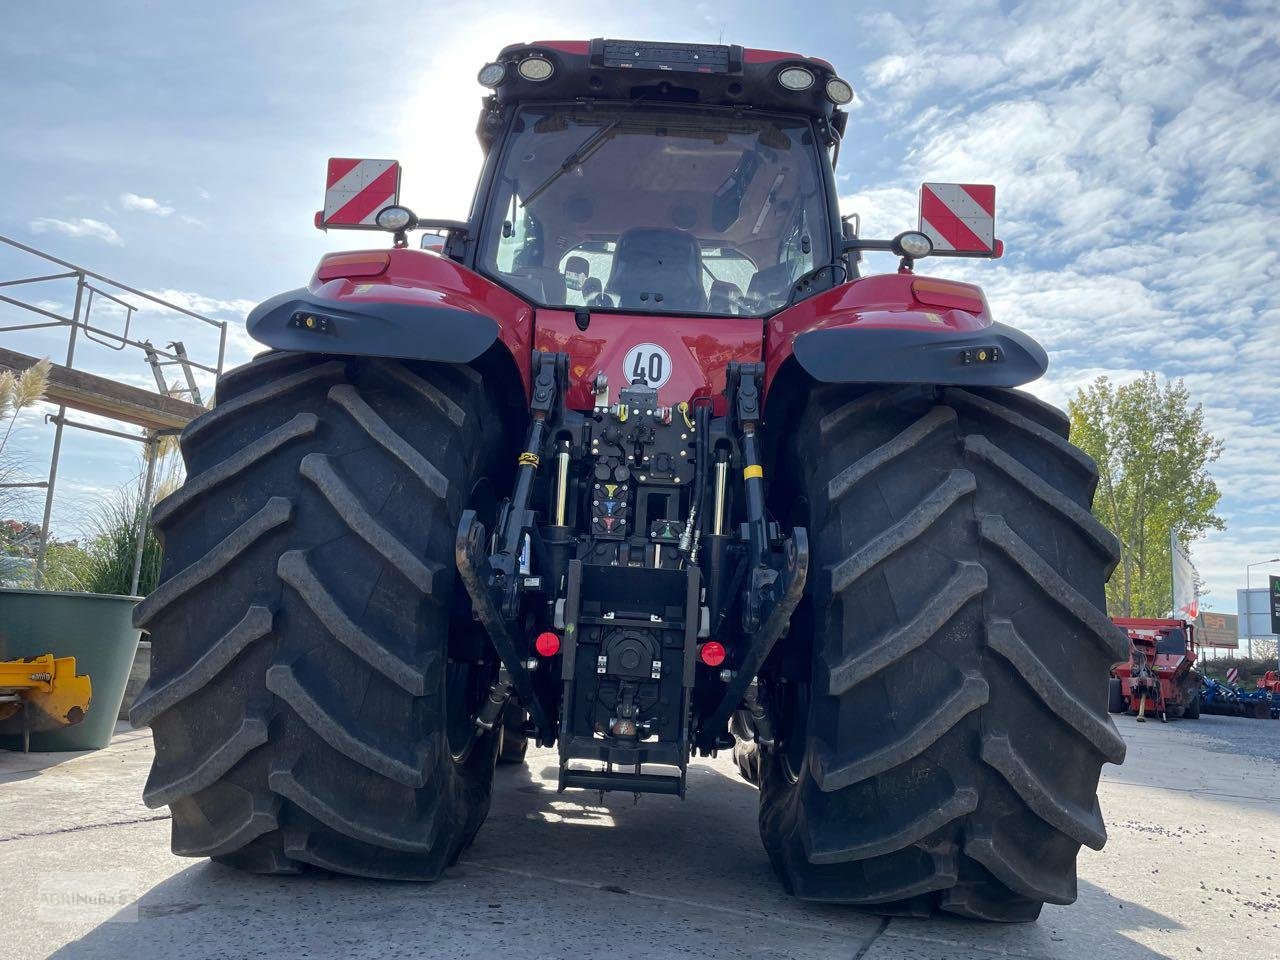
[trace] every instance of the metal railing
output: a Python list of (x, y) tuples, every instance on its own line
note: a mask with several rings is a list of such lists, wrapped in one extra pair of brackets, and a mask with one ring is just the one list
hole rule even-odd
[[(65, 368), (74, 370), (78, 340), (82, 339), (114, 351), (137, 350), (151, 367), (160, 396), (188, 395), (192, 403), (200, 405), (201, 397), (194, 371), (198, 370), (218, 378), (224, 367), (228, 323), (199, 313), (2, 235), (1, 243), (64, 269), (54, 272), (0, 281), (0, 302), (40, 318), (0, 326), (0, 334), (55, 328), (67, 329)], [(146, 428), (141, 436), (67, 419), (68, 404), (60, 403), (56, 414), (46, 416), (46, 421), (56, 425), (49, 470), (46, 481), (4, 485), (45, 489), (46, 494), (34, 578), (37, 589), (43, 585), (50, 524), (57, 483), (64, 428), (70, 426), (145, 444), (147, 469), (138, 525), (131, 594), (138, 590), (160, 436), (175, 432), (172, 428)], [(217, 359), (210, 365), (191, 358), (182, 340), (176, 339), (162, 348), (133, 334), (136, 318), (147, 305), (183, 317), (182, 323), (196, 322), (213, 328), (217, 334)], [(27, 302), (3, 292), (58, 281), (75, 282), (71, 313), (68, 317), (39, 304)], [(105, 301), (124, 311), (122, 329), (112, 331), (96, 324), (93, 308)], [(166, 386), (162, 368), (175, 365), (183, 371), (186, 387), (175, 390)], [(146, 301), (142, 307), (132, 300)]]

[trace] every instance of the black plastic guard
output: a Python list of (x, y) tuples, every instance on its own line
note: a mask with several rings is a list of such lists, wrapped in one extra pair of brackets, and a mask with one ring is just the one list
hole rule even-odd
[(794, 338), (793, 352), (801, 367), (818, 381), (829, 383), (921, 383), (942, 385), (1012, 387), (1031, 382), (1044, 374), (1049, 364), (1045, 350), (1027, 334), (1005, 324), (995, 323), (981, 332), (961, 334), (914, 329), (831, 328), (803, 333)]
[(473, 361), (497, 340), (500, 325), (491, 318), (471, 312), (444, 307), (387, 302), (339, 302), (319, 297), (304, 288), (273, 296), (249, 312), (246, 329), (254, 339), (270, 347), (287, 351), (315, 352), (461, 363)]

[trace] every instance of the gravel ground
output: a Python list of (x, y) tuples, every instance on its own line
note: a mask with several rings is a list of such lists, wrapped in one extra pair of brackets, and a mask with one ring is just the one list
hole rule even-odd
[(1044, 960), (1143, 960), (1159, 956), (1201, 960), (1275, 957), (1280, 928), (1280, 722), (1212, 717), (1163, 725), (1116, 718), (1130, 749), (1125, 766), (1105, 768), (1100, 795), (1111, 838), (1103, 852), (1082, 851), (1078, 903), (1046, 908), (1037, 924), (995, 926), (944, 919), (887, 921), (853, 909), (800, 903), (785, 896), (773, 877), (756, 834), (756, 791), (739, 779), (727, 756), (692, 766), (688, 799), (615, 797), (598, 806), (596, 794), (554, 792), (554, 753), (533, 750), (526, 766), (499, 770), (492, 811), (474, 846), (440, 883), (428, 885), (378, 883), (318, 875), (274, 879), (242, 875), (207, 861), (176, 858), (169, 854), (167, 813), (145, 809), (139, 797), (151, 756), (149, 735), (122, 727), (110, 749), (91, 754), (0, 754), (0, 901), (15, 921), (0, 932), (0, 956), (14, 960), (51, 956), (74, 958), (404, 957), (456, 958), (797, 958), (976, 960), (1010, 956)]
[(1238, 717), (1212, 716), (1202, 716), (1201, 721), (1189, 725), (1206, 750), (1246, 757), (1269, 760), (1280, 764), (1280, 732), (1276, 721), (1266, 722)]

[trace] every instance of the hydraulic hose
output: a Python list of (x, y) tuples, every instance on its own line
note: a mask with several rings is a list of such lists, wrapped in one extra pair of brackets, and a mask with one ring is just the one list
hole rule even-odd
[(695, 475), (693, 480), (690, 510), (679, 544), (680, 553), (687, 557), (691, 556), (691, 550), (703, 527), (705, 492), (708, 473), (707, 464), (709, 453), (709, 405), (701, 404), (694, 408)]

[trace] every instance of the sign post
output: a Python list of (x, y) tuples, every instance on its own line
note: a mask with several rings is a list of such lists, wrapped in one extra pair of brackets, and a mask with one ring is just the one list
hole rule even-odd
[(1198, 614), (1198, 574), (1187, 553), (1179, 541), (1176, 531), (1171, 529), (1170, 536), (1172, 571), (1172, 616), (1193, 622)]
[(1271, 630), (1273, 634), (1280, 634), (1280, 577), (1276, 576), (1270, 576), (1269, 579), (1270, 591), (1269, 589)]
[[(1280, 577), (1270, 575), (1269, 580), (1270, 590), (1268, 591), (1271, 632), (1280, 636)], [(1280, 670), (1280, 642), (1277, 642), (1277, 666)]]
[(1195, 622), (1195, 635), (1198, 646), (1217, 649), (1238, 650), (1239, 645), (1238, 641), (1239, 631), (1238, 617), (1234, 615), (1201, 610)]

